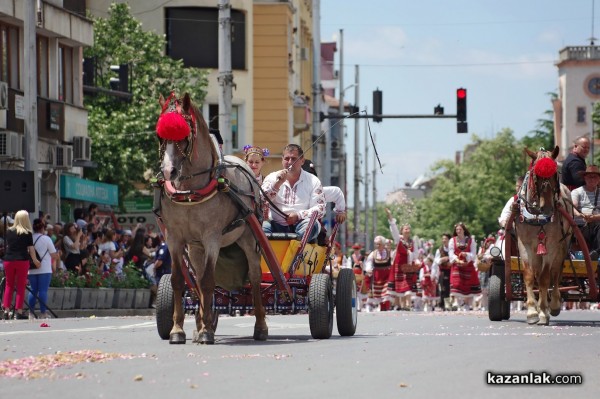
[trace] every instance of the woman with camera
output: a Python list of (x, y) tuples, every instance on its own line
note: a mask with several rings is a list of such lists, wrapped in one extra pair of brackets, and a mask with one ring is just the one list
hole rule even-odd
[(82, 230), (74, 223), (67, 223), (64, 228), (63, 247), (67, 254), (64, 262), (66, 269), (76, 274), (80, 274), (82, 269), (81, 260), (81, 241), (83, 234)]

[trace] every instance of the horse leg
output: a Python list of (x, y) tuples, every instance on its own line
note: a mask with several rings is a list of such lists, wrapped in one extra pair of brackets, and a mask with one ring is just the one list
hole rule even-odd
[(548, 290), (550, 283), (550, 273), (549, 269), (550, 267), (548, 263), (542, 264), (542, 270), (540, 274), (539, 283), (539, 318), (538, 325), (548, 325), (550, 318), (548, 302)]
[(211, 257), (207, 255), (208, 249), (200, 245), (189, 245), (189, 251), (190, 257), (194, 266), (200, 289), (199, 302), (199, 313), (196, 318), (196, 330), (193, 337), (193, 342), (201, 344), (215, 344), (214, 331), (212, 321), (212, 303), (215, 286), (214, 270), (220, 247), (216, 246), (213, 250), (217, 254)]
[[(178, 249), (172, 252), (172, 267), (171, 282), (173, 290), (174, 300), (173, 299), (174, 308), (173, 318), (174, 324), (170, 333), (169, 342), (171, 344), (186, 344), (186, 335), (183, 327), (185, 315), (184, 314), (182, 300), (184, 285), (184, 281), (181, 269), (182, 255), (182, 251)], [(178, 248), (173, 245), (169, 248)]]
[(551, 280), (552, 288), (550, 304), (550, 315), (555, 317), (559, 315), (561, 310), (561, 297), (559, 289), (559, 284), (561, 280), (562, 270), (562, 262), (560, 262), (560, 268), (554, 268), (551, 272), (551, 276), (552, 276)]
[(527, 299), (526, 303), (527, 307), (527, 324), (535, 324), (539, 322), (539, 317), (535, 295), (533, 291), (534, 281), (534, 274), (531, 268), (531, 266), (528, 262), (524, 262), (523, 278), (525, 282), (527, 294)]
[(260, 265), (260, 253), (257, 249), (256, 242), (253, 235), (247, 228), (242, 237), (237, 243), (245, 253), (248, 264), (248, 273), (252, 289), (252, 293), (254, 309), (255, 321), (253, 339), (259, 341), (265, 341), (268, 337), (268, 327), (266, 321), (266, 312), (263, 305), (260, 287), (262, 279), (262, 273)]

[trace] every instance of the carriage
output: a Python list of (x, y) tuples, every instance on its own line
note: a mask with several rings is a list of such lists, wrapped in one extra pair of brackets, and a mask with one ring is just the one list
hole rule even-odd
[[(160, 279), (157, 295), (157, 326), (160, 337), (172, 344), (186, 344), (186, 336), (183, 326), (187, 308), (195, 308), (195, 325), (193, 341), (202, 344), (214, 344), (219, 313), (251, 312), (255, 315), (254, 340), (268, 339), (267, 313), (308, 311), (311, 334), (315, 338), (329, 338), (332, 334), (334, 307), (337, 315), (339, 333), (344, 336), (353, 335), (356, 329), (357, 311), (355, 276), (350, 269), (338, 277), (335, 296), (331, 274), (323, 272), (327, 263), (331, 261), (331, 251), (338, 229), (333, 230), (326, 247), (309, 243), (307, 233), (300, 242), (293, 235), (267, 237), (262, 228), (264, 194), (247, 164), (238, 157), (222, 154), (216, 138), (210, 133), (205, 120), (187, 93), (178, 99), (173, 91), (167, 99), (160, 98), (161, 112), (157, 125), (161, 170), (155, 190), (155, 210), (158, 224), (167, 242), (172, 258), (172, 275)], [(307, 231), (317, 222), (317, 214), (313, 211)]]
[[(491, 321), (509, 320), (510, 316), (510, 301), (525, 301), (528, 309), (527, 320), (529, 324), (548, 324), (550, 316), (558, 316), (561, 310), (561, 301), (576, 302), (600, 302), (598, 291), (598, 260), (592, 261), (583, 235), (573, 218), (572, 204), (570, 200), (570, 192), (558, 182), (558, 175), (554, 161), (558, 153), (558, 146), (552, 152), (541, 150), (536, 153), (525, 150), (533, 161), (518, 202), (513, 203), (512, 212), (506, 224), (506, 230), (503, 242), (490, 248), (491, 263), (488, 296), (488, 314)], [(546, 166), (536, 168), (536, 163), (542, 159)]]
[[(278, 281), (271, 272), (265, 258), (261, 259), (262, 280), (261, 285), (262, 302), (268, 314), (289, 314), (308, 313), (311, 336), (316, 339), (327, 339), (331, 337), (333, 329), (334, 309), (338, 332), (342, 336), (353, 336), (356, 330), (357, 320), (357, 292), (355, 276), (351, 269), (342, 269), (335, 278), (336, 284), (334, 289), (334, 277), (331, 273), (332, 248), (337, 232), (336, 225), (325, 246), (297, 240), (294, 233), (272, 233), (268, 237), (261, 232), (276, 256), (278, 270), (275, 275), (281, 274), (284, 278)], [(234, 288), (217, 286), (214, 291), (212, 311), (213, 317), (213, 329), (217, 328), (219, 315), (237, 315), (252, 314), (254, 310), (250, 284), (246, 281), (242, 281)], [(162, 277), (158, 286), (156, 304), (156, 319), (158, 334), (163, 339), (168, 339), (173, 325), (173, 314), (174, 298), (169, 274)], [(186, 289), (181, 300), (186, 313), (199, 317), (199, 296), (195, 289), (196, 283), (195, 273), (188, 255), (184, 252), (184, 260), (181, 265), (186, 282)], [(236, 257), (230, 253), (224, 253), (217, 263), (217, 267), (229, 268), (231, 259)]]

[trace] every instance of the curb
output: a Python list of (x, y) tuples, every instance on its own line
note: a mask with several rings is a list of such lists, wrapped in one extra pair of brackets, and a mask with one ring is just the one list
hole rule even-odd
[(58, 318), (78, 318), (101, 317), (114, 317), (137, 316), (153, 316), (156, 314), (156, 310), (152, 308), (145, 309), (84, 309), (62, 310), (58, 310), (54, 311)]

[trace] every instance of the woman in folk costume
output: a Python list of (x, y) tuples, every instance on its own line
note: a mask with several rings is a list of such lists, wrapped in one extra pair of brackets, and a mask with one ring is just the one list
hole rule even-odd
[(459, 300), (463, 302), (463, 310), (469, 310), (474, 295), (480, 294), (481, 290), (478, 276), (474, 264), (476, 256), (476, 249), (477, 245), (475, 240), (470, 234), (464, 223), (460, 222), (455, 225), (452, 238), (449, 243), (449, 254), (451, 267), (450, 284), (451, 290), (450, 295), (453, 301), (452, 306), (453, 310), (457, 310), (459, 306)]
[(262, 185), (263, 180), (263, 176), (261, 172), (262, 167), (265, 165), (265, 157), (271, 154), (267, 148), (262, 149), (255, 146), (247, 145), (243, 147), (245, 155), (244, 159), (252, 171), (259, 185)]
[(368, 305), (374, 307), (379, 306), (380, 311), (386, 311), (390, 309), (390, 304), (387, 289), (387, 285), (389, 280), (391, 260), (390, 252), (385, 249), (386, 239), (382, 236), (378, 236), (374, 238), (375, 249), (369, 255), (365, 262), (365, 272), (366, 270), (365, 284), (371, 287), (371, 293), (368, 301)]
[(450, 293), (450, 267), (448, 246), (451, 236), (448, 232), (441, 235), (442, 244), (436, 251), (434, 259), (434, 263), (439, 270), (439, 279), (438, 277), (440, 293), (440, 307), (445, 311), (449, 311), (451, 308)]
[(411, 237), (411, 226), (405, 223), (400, 230), (399, 241), (397, 245), (394, 259), (390, 273), (389, 282), (390, 295), (393, 296), (398, 307), (403, 310), (410, 310), (412, 303), (412, 298), (417, 292), (418, 267), (415, 263), (417, 256), (415, 245)]
[(422, 292), (422, 297), (424, 304), (424, 311), (432, 311), (435, 309), (435, 305), (439, 299), (437, 292), (437, 287), (439, 275), (439, 269), (434, 262), (432, 257), (430, 255), (425, 257), (423, 265), (419, 273), (419, 280)]
[[(259, 147), (249, 145), (245, 145), (243, 149), (245, 154), (244, 159), (247, 164), (252, 171), (257, 182), (260, 187), (262, 185), (264, 176), (262, 175), (261, 171), (266, 162), (265, 157), (271, 154), (267, 148), (262, 149)], [(265, 199), (263, 202), (263, 219), (267, 220), (269, 217), (269, 204)]]

